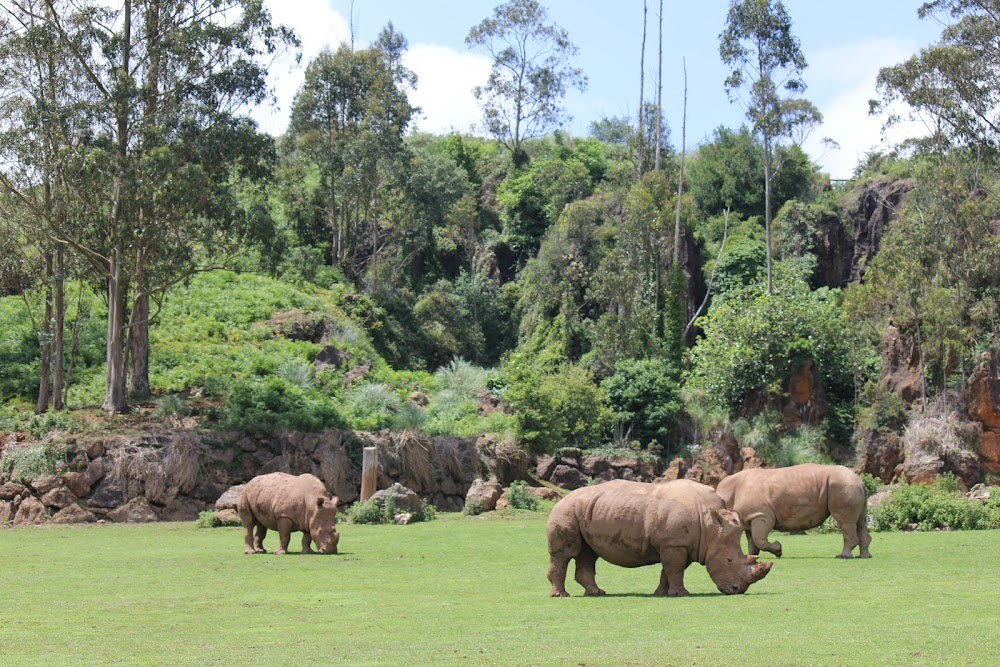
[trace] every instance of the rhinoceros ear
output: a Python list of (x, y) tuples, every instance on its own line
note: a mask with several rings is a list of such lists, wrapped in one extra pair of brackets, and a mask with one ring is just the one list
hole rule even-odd
[[(719, 511), (715, 509), (711, 509), (710, 512), (712, 519), (717, 523), (724, 534), (728, 534), (738, 530), (740, 530), (739, 521), (734, 521), (728, 517), (734, 514), (732, 511), (726, 510)], [(726, 516), (721, 513), (726, 511)]]
[(323, 508), (326, 501), (327, 500), (323, 497), (321, 496), (316, 498), (316, 504), (318, 508)]

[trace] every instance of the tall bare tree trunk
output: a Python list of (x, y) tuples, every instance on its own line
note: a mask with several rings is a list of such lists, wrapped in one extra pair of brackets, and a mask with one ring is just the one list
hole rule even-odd
[(106, 381), (106, 393), (102, 408), (110, 415), (124, 412), (127, 408), (125, 386), (124, 331), (124, 297), (122, 285), (119, 249), (115, 248), (111, 252), (109, 260), (107, 336), (106, 359), (107, 370)]
[(662, 119), (662, 80), (663, 58), (663, 0), (660, 0), (658, 20), (659, 26), (659, 38), (658, 42), (659, 48), (657, 78), (657, 107), (656, 120), (657, 124), (656, 131), (655, 165), (654, 167), (655, 171), (661, 171)]
[(145, 278), (144, 271), (146, 259), (144, 252), (138, 252), (135, 279), (135, 297), (128, 327), (129, 360), (130, 368), (128, 383), (128, 397), (133, 398), (144, 398), (150, 396), (149, 369), (149, 318), (150, 312), (149, 297), (145, 287)]
[(640, 67), (640, 83), (638, 117), (637, 146), (637, 173), (640, 178), (644, 171), (644, 156), (645, 152), (644, 147), (645, 140), (644, 131), (644, 81), (645, 77), (644, 62), (647, 27), (647, 2), (644, 0), (643, 5), (643, 29), (641, 46)]
[(682, 200), (684, 184), (684, 177), (686, 150), (686, 119), (687, 97), (687, 82), (686, 59), (683, 60), (684, 84), (683, 110), (682, 117), (682, 135), (678, 182), (677, 202), (674, 231), (673, 260), (673, 265), (676, 266), (679, 262), (680, 257), (679, 253), (682, 207)]
[(767, 276), (767, 295), (770, 296), (773, 292), (772, 269), (772, 237), (771, 232), (772, 210), (772, 152), (771, 137), (765, 132), (764, 137), (765, 185), (765, 224), (766, 246)]

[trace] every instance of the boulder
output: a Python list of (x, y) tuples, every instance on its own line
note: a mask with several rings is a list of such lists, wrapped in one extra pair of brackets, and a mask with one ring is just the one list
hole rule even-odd
[(89, 476), (86, 472), (68, 472), (63, 475), (63, 482), (66, 488), (75, 496), (79, 498), (84, 497), (89, 493), (92, 487)]
[(470, 501), (478, 500), (482, 503), (483, 511), (492, 511), (496, 509), (497, 503), (502, 494), (502, 488), (500, 484), (496, 482), (485, 482), (481, 479), (477, 477), (473, 482), (466, 494), (465, 504), (468, 505)]
[[(757, 454), (754, 448), (748, 447), (744, 447), (740, 449), (740, 457), (742, 460), (742, 464), (739, 470), (764, 467), (764, 462)], [(734, 462), (734, 472), (738, 470)]]
[(154, 512), (160, 521), (192, 521), (198, 518), (199, 514), (207, 509), (205, 504), (185, 496), (177, 496), (169, 500), (162, 508), (158, 507), (154, 507)]
[(29, 485), (37, 495), (41, 496), (52, 490), (62, 486), (62, 478), (57, 475), (45, 475), (29, 482)]
[(135, 497), (127, 503), (109, 512), (107, 516), (111, 520), (117, 523), (143, 523), (156, 522), (158, 519), (152, 508), (146, 498), (142, 497)]
[(0, 483), (0, 500), (4, 500), (8, 501), (12, 500), (17, 496), (23, 496), (27, 491), (26, 487), (17, 483), (8, 481), (6, 482)]
[(350, 370), (344, 375), (343, 380), (344, 385), (347, 386), (354, 382), (355, 380), (367, 378), (373, 369), (373, 364), (369, 361)]
[(573, 490), (587, 485), (588, 480), (579, 469), (563, 464), (559, 464), (554, 469), (549, 480), (555, 485), (568, 490)]
[(535, 466), (535, 473), (537, 478), (548, 481), (557, 463), (556, 457), (546, 454), (537, 455)]
[(352, 356), (349, 353), (342, 351), (331, 345), (327, 345), (321, 349), (314, 359), (314, 367), (318, 373), (330, 367), (337, 368), (349, 362)]
[(51, 508), (60, 509), (65, 508), (75, 503), (77, 497), (65, 488), (60, 486), (49, 491), (43, 495), (40, 499), (44, 506)]
[(66, 524), (89, 523), (95, 522), (97, 518), (94, 514), (76, 503), (72, 503), (57, 512), (52, 518), (52, 523), (59, 524)]
[(228, 489), (219, 497), (214, 506), (216, 511), (227, 510), (236, 510), (239, 499), (246, 484), (234, 485)]
[(687, 462), (683, 458), (675, 457), (670, 463), (659, 481), (671, 481), (684, 478), (687, 472), (688, 468)]
[(610, 470), (611, 466), (609, 462), (606, 458), (592, 455), (584, 455), (580, 461), (580, 470), (585, 476), (592, 477), (598, 477), (603, 473)]
[(507, 411), (500, 400), (491, 392), (487, 389), (482, 387), (477, 390), (476, 397), (477, 412), (478, 416), (483, 417), (487, 416), (495, 412), (502, 412)]
[(122, 483), (115, 479), (107, 478), (102, 480), (92, 495), (87, 501), (88, 507), (109, 508), (119, 507), (125, 500), (125, 495)]
[(84, 446), (88, 457), (92, 461), (101, 457), (102, 457), (106, 450), (104, 442), (95, 440), (89, 442)]
[(686, 479), (690, 479), (715, 488), (721, 480), (733, 472), (733, 460), (727, 451), (717, 446), (703, 447), (693, 460), (690, 467), (685, 476)]
[(16, 514), (13, 520), (13, 525), (17, 526), (22, 525), (34, 525), (46, 523), (49, 518), (46, 507), (35, 497), (29, 495), (21, 501)]
[(977, 365), (970, 378), (968, 386), (968, 404), (967, 413), (971, 419), (982, 423), (984, 428), (995, 433), (1000, 433), (1000, 349), (982, 353)]
[(11, 502), (4, 500), (0, 500), (0, 527), (10, 524), (16, 512), (16, 506)]
[(527, 491), (541, 500), (552, 501), (559, 501), (563, 496), (558, 490), (547, 487), (526, 487)]
[(980, 437), (979, 455), (983, 466), (987, 471), (995, 475), (1000, 474), (1000, 434), (990, 431), (984, 431)]
[(392, 497), (394, 501), (394, 507), (399, 512), (420, 513), (423, 509), (423, 503), (420, 497), (413, 491), (403, 486), (397, 482), (387, 489), (385, 489), (375, 492), (372, 497), (377, 502), (379, 506), (384, 508), (385, 504), (387, 498)]
[(236, 509), (223, 509), (215, 511), (216, 517), (222, 526), (238, 526), (242, 525), (241, 519)]

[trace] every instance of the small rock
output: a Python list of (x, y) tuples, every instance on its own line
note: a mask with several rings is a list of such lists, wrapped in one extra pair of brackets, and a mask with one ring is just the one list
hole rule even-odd
[(394, 516), (394, 520), (395, 524), (400, 525), (405, 525), (411, 523), (413, 515), (410, 513), (399, 513)]
[(67, 507), (75, 503), (76, 497), (65, 488), (59, 487), (51, 490), (42, 496), (40, 500), (47, 507), (62, 509)]
[(472, 500), (477, 499), (482, 502), (483, 511), (492, 511), (497, 509), (497, 502), (502, 494), (502, 488), (500, 484), (496, 482), (485, 482), (481, 479), (477, 478), (473, 482), (466, 494), (466, 506)]
[(133, 499), (124, 505), (113, 510), (108, 513), (108, 518), (117, 523), (146, 523), (158, 521), (156, 516), (145, 497), (138, 497)]
[(52, 523), (59, 524), (66, 524), (89, 523), (96, 521), (96, 516), (91, 512), (83, 508), (78, 503), (72, 503), (59, 511), (52, 517)]

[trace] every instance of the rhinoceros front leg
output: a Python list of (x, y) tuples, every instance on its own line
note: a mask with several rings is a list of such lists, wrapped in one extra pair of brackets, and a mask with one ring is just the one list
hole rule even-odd
[(277, 527), (279, 534), (279, 547), (274, 553), (279, 555), (287, 553), (288, 548), (293, 527), (292, 522), (288, 519), (282, 518), (277, 521)]
[(312, 541), (310, 533), (307, 531), (303, 531), (302, 544), (302, 548), (301, 552), (304, 554), (310, 554), (314, 553), (311, 548), (311, 543)]
[(591, 596), (604, 595), (606, 592), (598, 587), (595, 580), (597, 554), (585, 543), (576, 557), (575, 579), (580, 585), (584, 587), (586, 596)]
[(661, 551), (660, 556), (662, 567), (660, 583), (653, 595), (660, 596), (686, 596), (690, 594), (683, 585), (683, 574), (688, 564), (687, 557), (687, 550), (682, 548), (670, 548)]
[(768, 542), (768, 535), (774, 527), (774, 521), (773, 517), (765, 516), (757, 516), (752, 519), (751, 524), (752, 543), (760, 550), (767, 551), (780, 558), (782, 554), (782, 548), (780, 542)]

